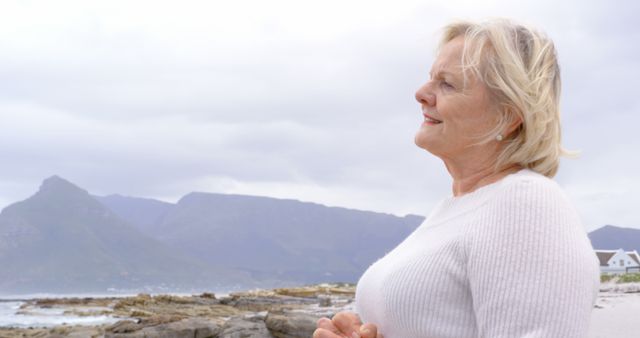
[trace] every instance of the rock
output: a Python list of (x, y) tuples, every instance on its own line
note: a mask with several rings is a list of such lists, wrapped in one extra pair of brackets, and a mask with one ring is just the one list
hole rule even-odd
[(277, 338), (286, 338), (311, 337), (316, 328), (316, 322), (321, 317), (308, 313), (289, 311), (279, 313), (269, 312), (265, 319), (265, 323), (270, 332)]
[(281, 288), (277, 288), (272, 291), (275, 293), (281, 295), (285, 295), (297, 297), (316, 297), (320, 295), (330, 295), (353, 296), (355, 295), (355, 284), (319, 284), (321, 285), (305, 286), (301, 287)]
[(230, 317), (243, 312), (230, 306), (220, 304), (220, 301), (210, 296), (205, 297), (195, 296), (190, 296), (186, 297), (167, 295), (158, 295), (152, 297), (148, 295), (142, 294), (135, 297), (129, 297), (119, 300), (114, 306), (114, 315), (122, 317), (144, 318), (156, 315), (166, 315), (181, 316), (182, 318), (191, 317)]
[(267, 328), (264, 322), (256, 318), (233, 317), (226, 322), (221, 333), (217, 336), (220, 338), (274, 338)]
[(319, 302), (319, 306), (324, 307), (328, 307), (332, 305), (332, 302), (330, 297), (324, 296), (319, 296), (318, 298)]
[(117, 322), (106, 328), (107, 333), (128, 333), (133, 332), (139, 330), (143, 327), (137, 323), (130, 320), (121, 320)]
[(105, 332), (104, 338), (147, 338), (146, 334), (141, 330), (137, 331), (128, 333), (115, 333)]
[(222, 323), (215, 321), (202, 318), (190, 318), (179, 321), (151, 327), (147, 327), (143, 329), (146, 337), (171, 338), (210, 338), (217, 337), (221, 330)]
[[(35, 337), (60, 338), (64, 337), (65, 338), (71, 337), (72, 338), (85, 338), (102, 337), (104, 333), (102, 327), (95, 327), (78, 325), (72, 326), (66, 325), (62, 325), (57, 327), (51, 328), (46, 336), (32, 336)], [(0, 335), (0, 337), (6, 337), (1, 335)]]
[(107, 297), (103, 298), (95, 298), (91, 297), (79, 298), (71, 298), (47, 298), (37, 299), (32, 301), (38, 306), (44, 308), (48, 306), (71, 305), (90, 305), (94, 306), (98, 305), (107, 306), (111, 304), (114, 300), (114, 298)]
[(137, 330), (130, 331), (129, 329), (136, 327), (134, 325), (122, 323), (116, 328), (109, 328), (105, 334), (105, 338), (133, 338), (146, 337), (169, 338), (210, 338), (217, 337), (222, 329), (223, 321), (214, 319), (199, 318), (189, 318), (171, 322), (163, 323), (156, 321), (151, 321), (144, 323), (134, 323), (137, 327)]
[(163, 324), (176, 322), (185, 319), (185, 317), (184, 316), (174, 315), (157, 315), (150, 317), (146, 318), (142, 318), (139, 322), (139, 325), (142, 325), (144, 327), (153, 326)]
[(216, 299), (215, 294), (213, 293), (207, 292), (202, 293), (199, 297), (201, 298)]
[(97, 337), (116, 338), (173, 337), (205, 338), (210, 337), (239, 338), (278, 338), (311, 337), (315, 328), (316, 320), (321, 317), (331, 317), (340, 311), (353, 311), (354, 286), (350, 284), (323, 284), (316, 286), (308, 286), (297, 288), (285, 288), (269, 290), (256, 290), (236, 293), (217, 299), (214, 294), (206, 293), (194, 296), (158, 295), (140, 294), (134, 297), (114, 298), (51, 299), (31, 300), (22, 305), (20, 311), (27, 313), (37, 313), (43, 308), (56, 308), (68, 314), (81, 315), (104, 315), (122, 319), (113, 325), (105, 324), (84, 329), (66, 325), (45, 329), (0, 329), (0, 337), (42, 338), (47, 337)]
[(152, 297), (148, 294), (141, 293), (134, 297), (126, 297), (119, 300), (117, 302), (114, 306), (115, 309), (119, 309), (120, 307), (131, 306), (139, 306), (144, 305), (152, 300)]
[(164, 315), (156, 315), (141, 319), (137, 322), (129, 320), (121, 320), (106, 328), (107, 333), (119, 334), (130, 333), (138, 331), (148, 327), (175, 322), (185, 318), (180, 316)]
[(319, 303), (316, 298), (304, 298), (291, 296), (275, 295), (277, 294), (265, 295), (237, 294), (233, 294), (228, 297), (220, 299), (221, 304), (228, 305), (240, 310), (247, 311), (257, 312), (273, 310), (278, 310), (282, 308), (300, 307), (302, 306)]

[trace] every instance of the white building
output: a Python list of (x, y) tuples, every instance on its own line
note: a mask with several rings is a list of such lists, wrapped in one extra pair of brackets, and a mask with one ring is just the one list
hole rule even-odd
[(614, 274), (618, 274), (630, 272), (640, 272), (640, 256), (636, 250), (632, 251), (624, 251), (622, 248), (617, 250), (595, 250), (597, 256), (600, 262), (600, 267), (601, 273)]

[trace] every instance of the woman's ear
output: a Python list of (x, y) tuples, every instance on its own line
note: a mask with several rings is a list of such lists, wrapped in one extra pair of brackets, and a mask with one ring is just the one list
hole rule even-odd
[(508, 121), (506, 127), (505, 134), (508, 135), (512, 134), (513, 132), (517, 130), (522, 126), (523, 122), (521, 116), (516, 111), (513, 107), (508, 106), (504, 108), (505, 110), (504, 114), (506, 115)]

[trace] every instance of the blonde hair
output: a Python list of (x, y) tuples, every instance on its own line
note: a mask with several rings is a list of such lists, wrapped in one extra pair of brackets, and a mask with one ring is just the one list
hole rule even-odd
[[(466, 75), (469, 70), (483, 83), (488, 87), (492, 101), (498, 108), (498, 124), (481, 142), (492, 142), (500, 133), (504, 138), (504, 146), (495, 163), (495, 171), (516, 164), (552, 178), (558, 170), (560, 156), (570, 156), (575, 154), (564, 149), (561, 144), (560, 110), (559, 105), (561, 89), (560, 71), (557, 60), (556, 50), (552, 41), (543, 33), (505, 19), (496, 19), (480, 23), (456, 22), (445, 27), (440, 46), (462, 35), (465, 41), (461, 60), (466, 84)], [(508, 135), (503, 135), (504, 131), (519, 121), (521, 122), (517, 128)]]

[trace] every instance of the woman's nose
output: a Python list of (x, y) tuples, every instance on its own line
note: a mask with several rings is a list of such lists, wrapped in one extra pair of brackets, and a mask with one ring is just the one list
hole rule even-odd
[(435, 106), (436, 100), (436, 98), (434, 94), (430, 91), (430, 87), (429, 82), (427, 82), (418, 89), (415, 94), (415, 97), (418, 102), (424, 105), (431, 106)]

